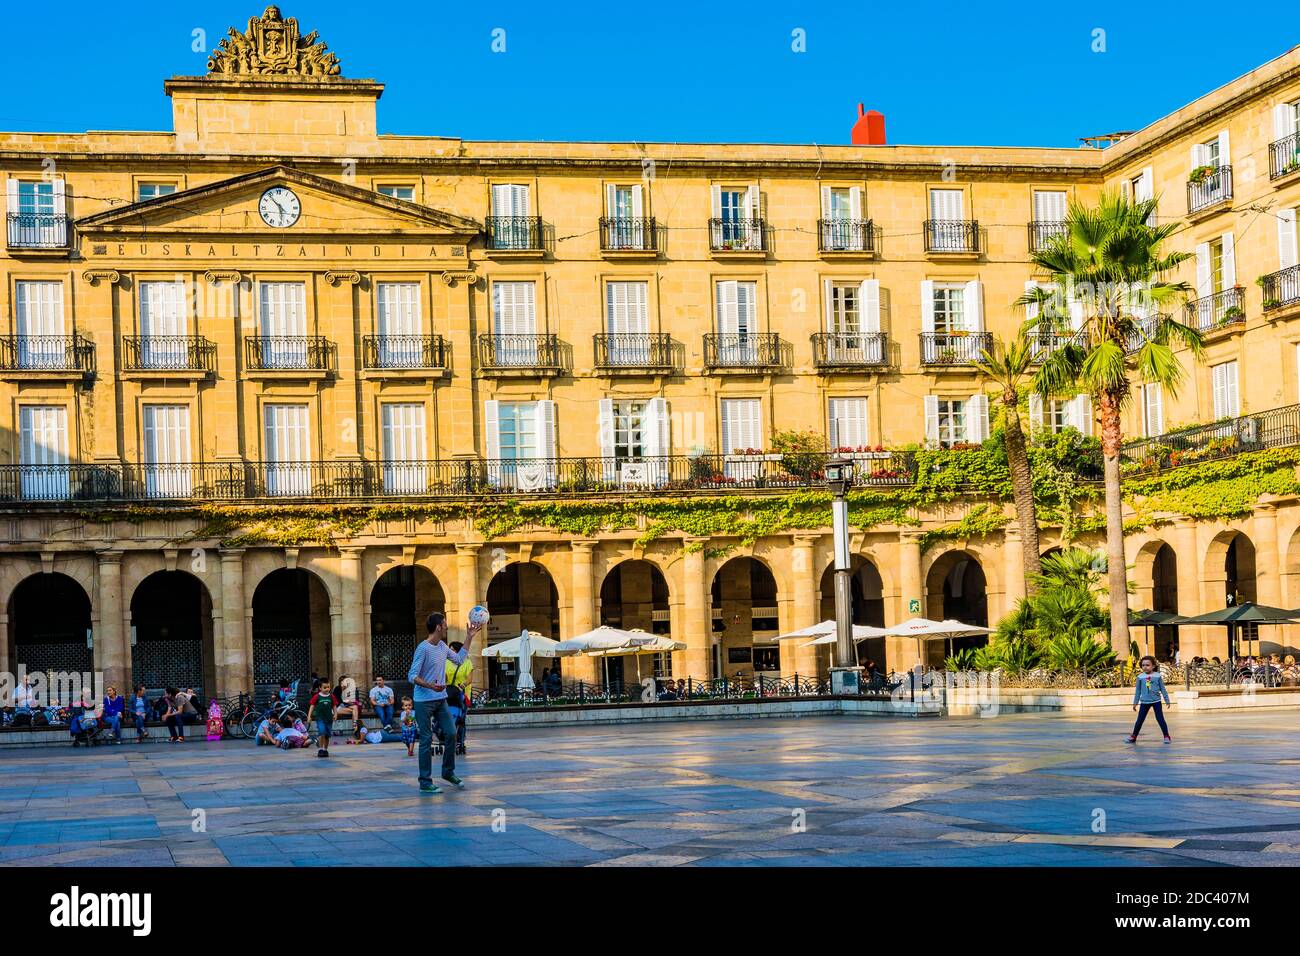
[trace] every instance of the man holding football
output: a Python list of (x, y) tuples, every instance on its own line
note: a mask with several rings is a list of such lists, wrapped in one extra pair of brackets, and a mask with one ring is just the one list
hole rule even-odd
[(446, 681), (447, 663), (460, 664), (468, 657), (475, 638), (484, 625), (487, 614), (484, 609), (477, 607), (471, 611), (465, 640), (460, 651), (453, 651), (446, 642), (447, 628), (445, 615), (440, 612), (431, 612), (426, 621), (427, 639), (418, 645), (407, 677), (413, 684), (413, 698), (419, 741), (419, 789), (422, 794), (439, 794), (443, 790), (434, 784), (431, 776), (433, 729), (433, 720), (437, 723), (448, 746), (444, 746), (441, 773), (443, 781), (462, 790), (465, 784), (455, 773), (456, 729), (447, 704)]

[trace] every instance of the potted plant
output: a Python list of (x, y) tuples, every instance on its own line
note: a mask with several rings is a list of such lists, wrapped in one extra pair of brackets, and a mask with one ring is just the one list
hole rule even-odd
[(1209, 165), (1202, 165), (1193, 169), (1190, 175), (1189, 180), (1193, 183), (1199, 185), (1217, 171), (1218, 167)]

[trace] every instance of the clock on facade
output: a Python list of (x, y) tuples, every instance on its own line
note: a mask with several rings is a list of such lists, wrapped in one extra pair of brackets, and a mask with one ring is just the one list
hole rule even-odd
[(267, 225), (277, 228), (288, 228), (296, 223), (301, 213), (301, 205), (297, 196), (287, 187), (272, 187), (264, 192), (260, 198), (258, 208), (262, 219)]

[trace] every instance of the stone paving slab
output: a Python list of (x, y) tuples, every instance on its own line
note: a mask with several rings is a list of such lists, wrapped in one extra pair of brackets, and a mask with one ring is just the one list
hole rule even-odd
[[(634, 866), (1300, 866), (1300, 738), (1287, 714), (1259, 712), (1175, 717), (1173, 746), (1147, 736), (1136, 747), (1125, 744), (1126, 717), (1022, 714), (983, 719), (925, 721), (831, 717), (481, 731), (458, 765), (470, 788), (430, 797), (416, 793), (415, 763), (399, 744), (332, 747), (330, 760), (228, 740), (169, 748), (22, 749), (0, 753), (0, 865), (195, 866), (334, 866), (591, 865)], [(195, 811), (204, 811), (206, 829), (195, 830)]]

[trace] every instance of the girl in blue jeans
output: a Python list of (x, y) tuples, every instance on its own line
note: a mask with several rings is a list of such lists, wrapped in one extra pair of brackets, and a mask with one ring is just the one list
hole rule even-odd
[(142, 684), (136, 687), (133, 697), (131, 709), (138, 742), (149, 736), (145, 728), (145, 723), (149, 709), (146, 689)]
[(1129, 743), (1135, 743), (1149, 710), (1154, 710), (1156, 719), (1164, 735), (1164, 743), (1170, 743), (1169, 730), (1163, 714), (1161, 699), (1167, 706), (1173, 706), (1164, 684), (1162, 676), (1158, 671), (1155, 657), (1145, 656), (1139, 660), (1142, 671), (1137, 678), (1132, 708), (1139, 713), (1131, 735), (1127, 739)]

